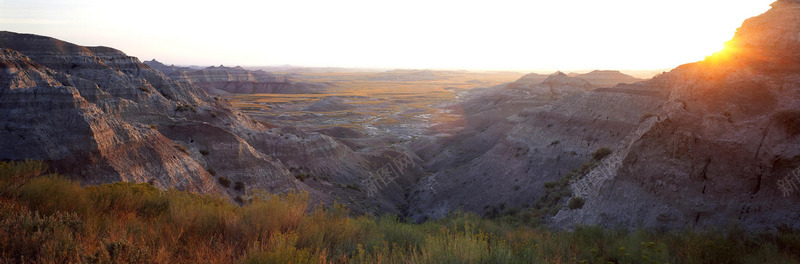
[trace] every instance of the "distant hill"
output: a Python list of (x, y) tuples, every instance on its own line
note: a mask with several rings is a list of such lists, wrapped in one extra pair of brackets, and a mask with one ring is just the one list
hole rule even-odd
[(208, 94), (243, 94), (266, 93), (293, 94), (309, 94), (325, 92), (329, 85), (322, 83), (300, 82), (291, 80), (287, 76), (273, 74), (262, 70), (247, 70), (239, 66), (233, 67), (218, 66), (213, 66), (202, 69), (196, 69), (185, 67), (168, 66), (153, 59), (150, 61), (145, 61), (144, 64), (163, 73), (174, 80), (191, 84), (196, 85), (204, 89)]
[(573, 73), (569, 74), (570, 77), (574, 77), (583, 79), (587, 81), (593, 85), (597, 87), (612, 87), (620, 83), (629, 84), (635, 83), (640, 81), (644, 81), (644, 79), (640, 79), (620, 72), (621, 71), (605, 70), (597, 70), (584, 74), (577, 74)]

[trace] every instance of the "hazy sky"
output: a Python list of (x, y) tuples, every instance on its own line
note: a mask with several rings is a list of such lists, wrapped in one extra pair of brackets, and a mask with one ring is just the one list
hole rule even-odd
[(721, 48), (745, 19), (768, 10), (771, 0), (679, 0), (666, 1), (634, 0), (571, 0), (525, 1), (413, 0), (395, 1), (313, 0), (245, 1), (230, 0), (200, 1), (139, 0), (135, 1), (86, 0), (64, 1), (33, 0), (0, 0), (0, 30), (46, 35), (82, 45), (114, 47), (143, 60), (155, 58), (165, 63), (207, 65), (278, 65), (368, 67), (491, 69), (520, 70), (617, 69), (661, 69), (699, 60)]

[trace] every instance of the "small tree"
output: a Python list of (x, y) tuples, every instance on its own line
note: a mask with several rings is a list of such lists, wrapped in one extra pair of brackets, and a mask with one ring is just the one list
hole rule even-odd
[(584, 198), (580, 197), (572, 197), (568, 202), (568, 207), (572, 210), (582, 208), (585, 202)]
[(242, 191), (240, 190), (244, 189), (244, 183), (240, 181), (237, 181), (234, 186), (234, 189), (238, 191)]
[(231, 181), (227, 178), (223, 176), (218, 178), (218, 182), (223, 186), (227, 188), (230, 187), (231, 183)]
[(604, 147), (597, 150), (592, 154), (592, 158), (599, 161), (611, 154), (613, 152), (608, 148)]

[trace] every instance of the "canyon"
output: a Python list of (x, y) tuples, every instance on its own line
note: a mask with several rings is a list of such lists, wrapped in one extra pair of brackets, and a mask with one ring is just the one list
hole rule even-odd
[(155, 60), (143, 62), (111, 47), (83, 47), (49, 37), (0, 31), (0, 146), (0, 160), (42, 160), (58, 172), (87, 185), (117, 182), (148, 182), (157, 187), (220, 195), (233, 203), (245, 203), (257, 189), (279, 194), (296, 190), (307, 192), (315, 205), (343, 202), (357, 214), (394, 214), (417, 222), (444, 217), (454, 212), (467, 211), (487, 217), (517, 216), (536, 219), (553, 228), (570, 229), (578, 225), (598, 225), (611, 228), (671, 230), (738, 224), (753, 231), (785, 226), (800, 228), (799, 194), (800, 138), (800, 0), (778, 0), (765, 14), (746, 20), (722, 50), (698, 62), (685, 64), (649, 79), (638, 79), (618, 71), (600, 70), (584, 73), (533, 73), (418, 70), (359, 71), (349, 70), (268, 71), (236, 66), (187, 67), (169, 66)]

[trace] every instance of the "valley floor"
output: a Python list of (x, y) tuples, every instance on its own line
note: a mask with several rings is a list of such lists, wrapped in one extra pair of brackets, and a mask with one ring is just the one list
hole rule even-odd
[(221, 198), (174, 190), (162, 191), (147, 184), (119, 183), (85, 187), (48, 172), (45, 163), (30, 161), (0, 164), (0, 263), (797, 263), (800, 258), (800, 231), (785, 228), (769, 233), (748, 233), (734, 227), (710, 231), (633, 232), (609, 230), (596, 227), (577, 227), (572, 231), (552, 231), (506, 219), (484, 219), (471, 214), (456, 213), (444, 218), (419, 224), (408, 223), (395, 217), (352, 216), (343, 204), (326, 207), (310, 205), (305, 193), (290, 193), (279, 196), (264, 193), (241, 206), (233, 205)]

